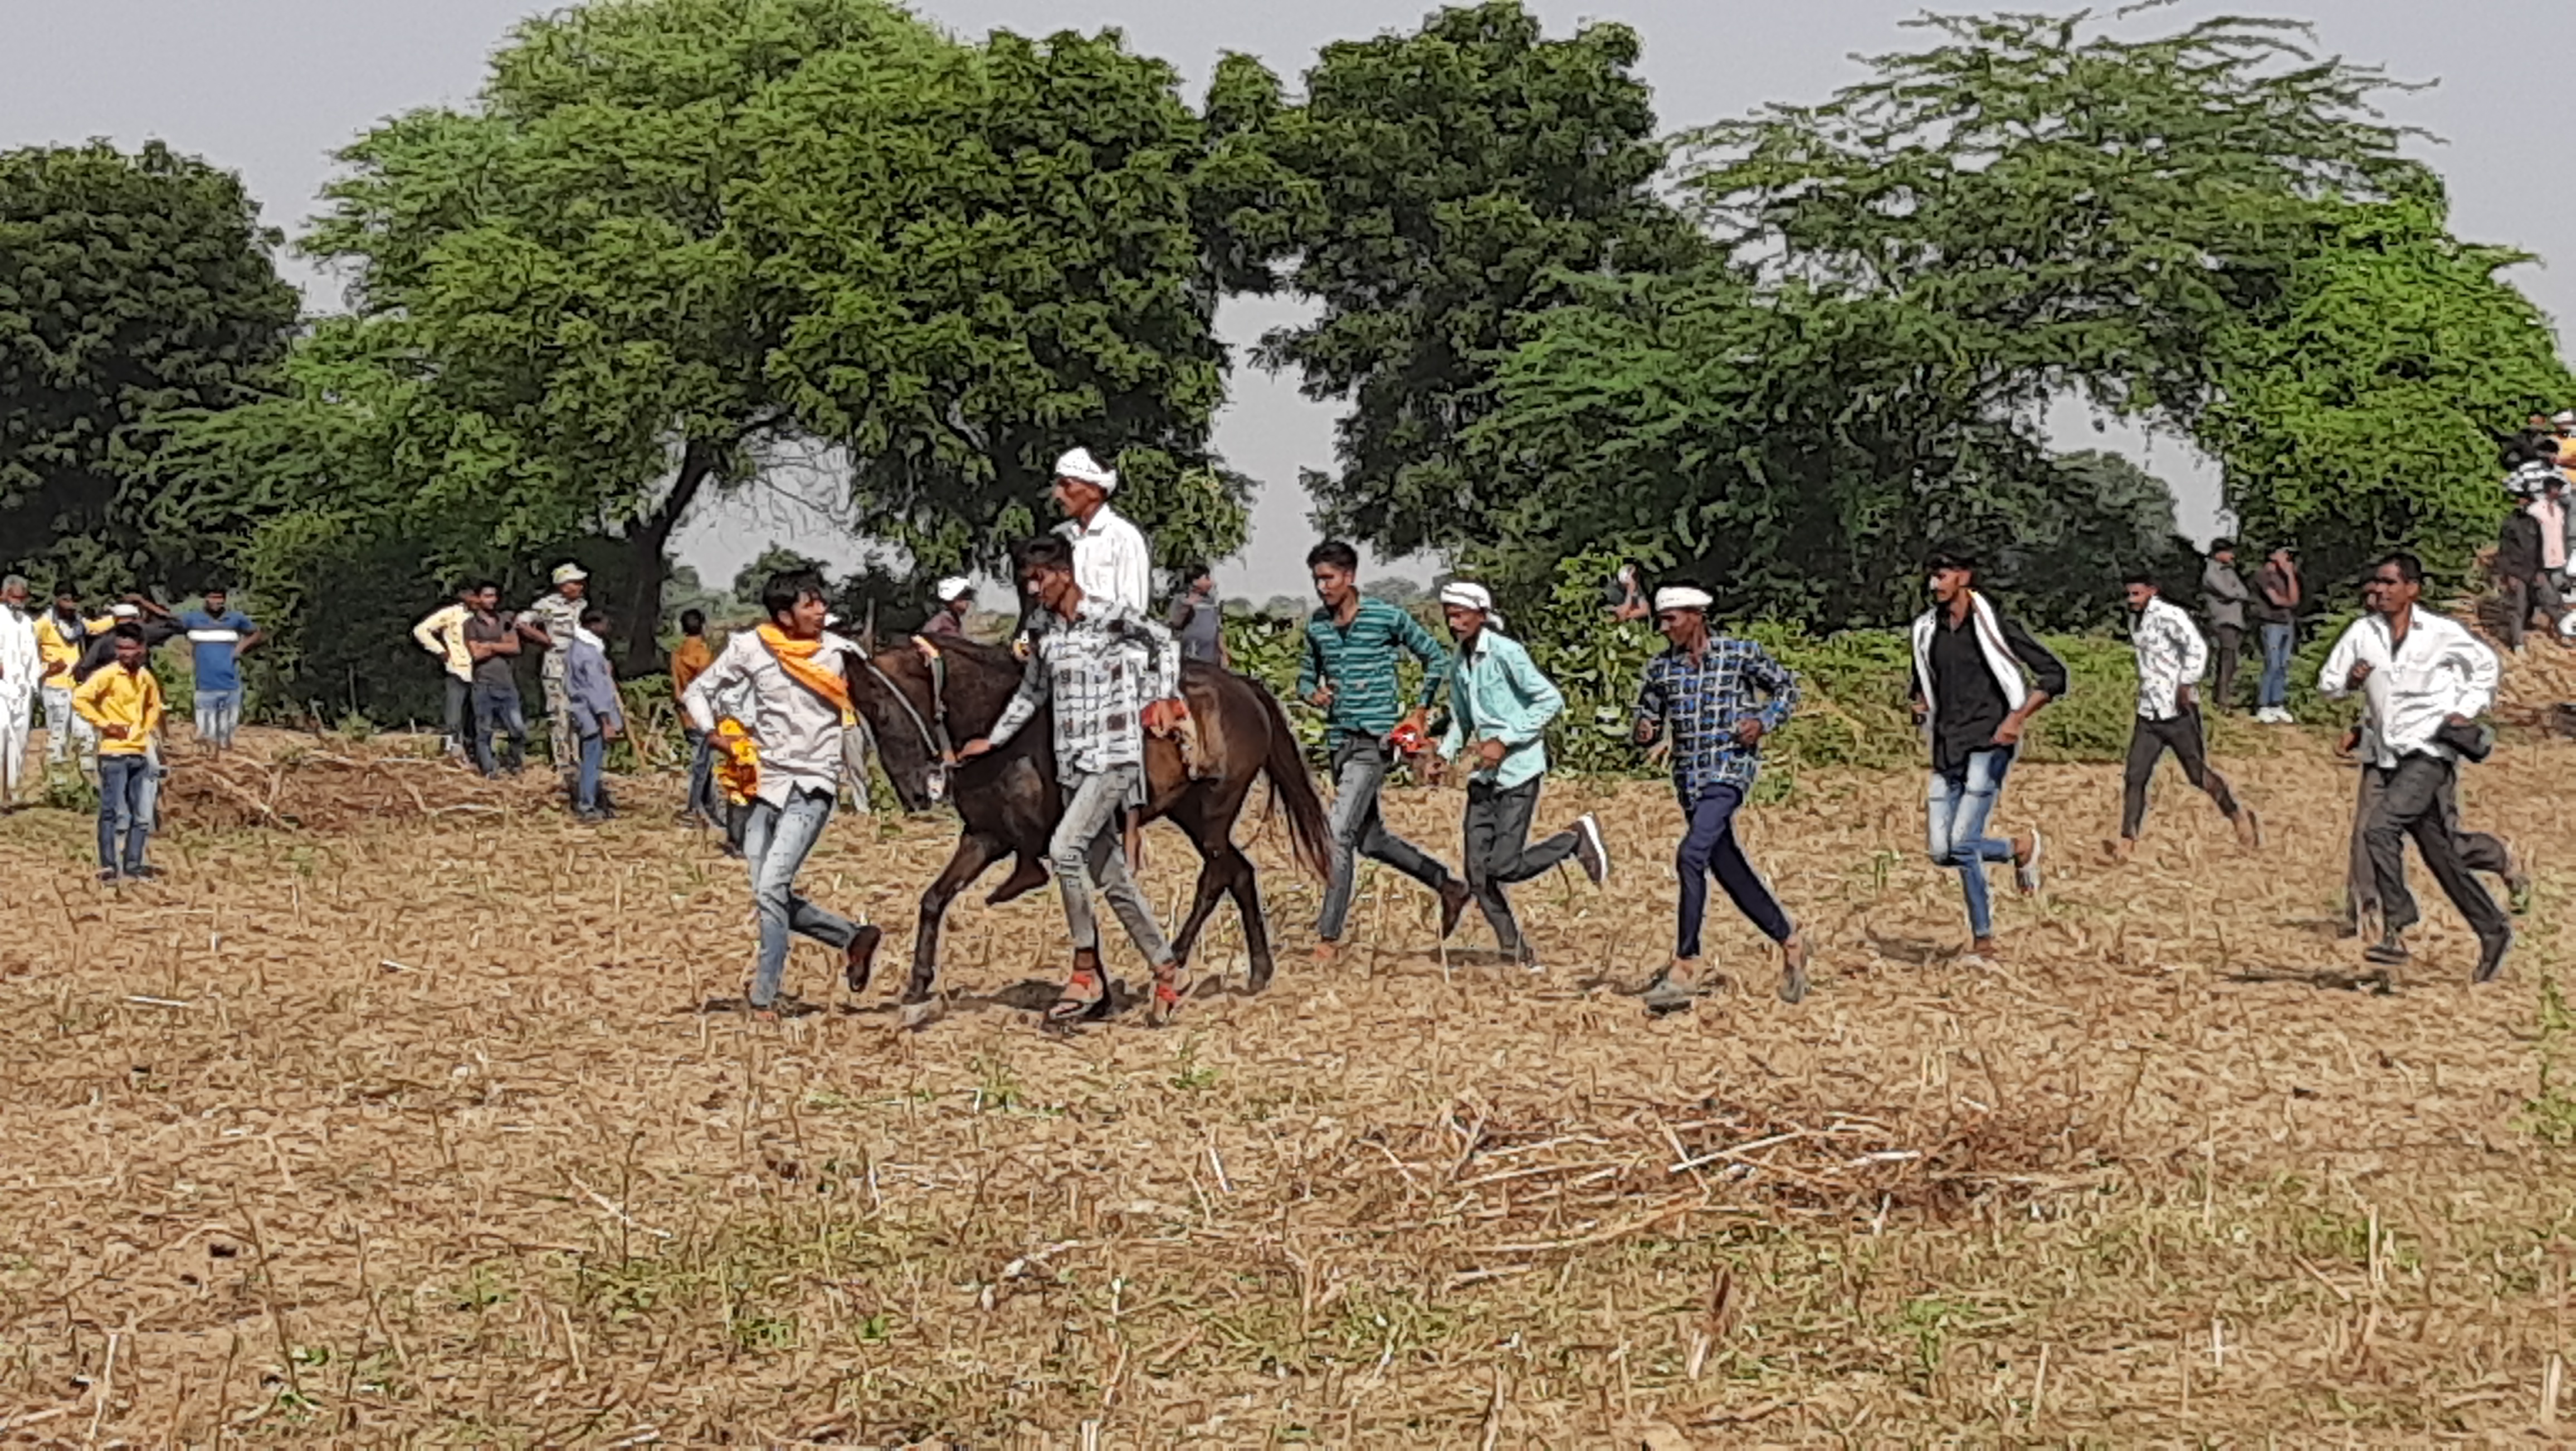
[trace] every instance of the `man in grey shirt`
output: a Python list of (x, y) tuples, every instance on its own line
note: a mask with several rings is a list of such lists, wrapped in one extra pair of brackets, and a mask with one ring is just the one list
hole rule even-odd
[(1182, 572), (1185, 591), (1172, 602), (1166, 623), (1178, 641), (1184, 661), (1200, 661), (1222, 667), (1227, 663), (1222, 631), (1222, 609), (1215, 593), (1215, 583), (1209, 568), (1203, 565), (1191, 565)]
[(2204, 602), (2215, 642), (2215, 679), (2210, 704), (2221, 714), (2231, 708), (2246, 622), (2245, 608), (2251, 591), (2236, 569), (2234, 540), (2220, 537), (2212, 543), (2202, 580)]

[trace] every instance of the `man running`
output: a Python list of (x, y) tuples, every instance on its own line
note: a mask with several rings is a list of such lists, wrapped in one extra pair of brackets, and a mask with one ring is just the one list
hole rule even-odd
[(1531, 973), (1545, 970), (1519, 927), (1506, 890), (1573, 858), (1596, 887), (1605, 883), (1611, 866), (1596, 818), (1584, 814), (1569, 828), (1531, 847), (1527, 839), (1548, 767), (1544, 731), (1563, 710), (1563, 694), (1537, 668), (1522, 645), (1502, 634), (1491, 596), (1481, 585), (1455, 581), (1441, 590), (1446, 622), (1458, 645), (1450, 685), (1451, 722), (1440, 746), (1441, 757), (1471, 762), (1462, 837), (1465, 877), (1502, 950)]
[(176, 622), (186, 633), (191, 645), (195, 736), (202, 745), (218, 752), (230, 749), (239, 726), (244, 692), (237, 661), (264, 640), (264, 634), (246, 614), (231, 607), (227, 588), (219, 584), (204, 589), (201, 608), (182, 614)]
[(2017, 888), (2027, 896), (2039, 888), (2042, 837), (2035, 827), (2021, 839), (1998, 839), (1985, 834), (2028, 720), (2067, 689), (2068, 675), (2062, 662), (1975, 589), (1977, 565), (1970, 555), (1953, 549), (1934, 556), (1928, 578), (1934, 605), (1912, 623), (1914, 707), (1928, 731), (1932, 756), (1926, 815), (1929, 848), (1934, 864), (1959, 870), (1972, 933), (1972, 955), (1989, 960), (2000, 951), (1994, 935), (1986, 863), (2012, 861)]
[[(1447, 868), (1387, 828), (1378, 801), (1388, 772), (1406, 743), (1418, 750), (1425, 739), (1427, 718), (1450, 674), (1450, 655), (1413, 616), (1385, 601), (1362, 597), (1357, 586), (1358, 553), (1349, 543), (1330, 539), (1309, 550), (1308, 565), (1320, 603), (1306, 623), (1296, 695), (1326, 713), (1326, 745), (1336, 789), (1330, 819), (1330, 872), (1316, 929), (1315, 961), (1326, 964), (1338, 955), (1355, 891), (1356, 861), (1362, 856), (1385, 863), (1438, 893), (1442, 940), (1451, 935), (1473, 895)], [(1402, 710), (1398, 654), (1410, 654), (1422, 666), (1422, 696), (1410, 714)]]
[(833, 812), (841, 767), (843, 734), (857, 722), (845, 670), (864, 655), (856, 644), (824, 629), (828, 610), (824, 582), (811, 572), (774, 575), (762, 588), (766, 623), (734, 634), (714, 664), (693, 680), (683, 703), (691, 726), (704, 733), (717, 730), (719, 700), (742, 707), (736, 718), (757, 744), (757, 761), (729, 768), (756, 773), (741, 845), (757, 903), (758, 954), (747, 1003), (757, 1017), (774, 1019), (792, 932), (840, 949), (850, 990), (863, 990), (881, 931), (826, 911), (795, 892), (795, 879)]
[(2164, 753), (2174, 753), (2192, 786), (2208, 794), (2248, 849), (2261, 848), (2260, 816), (2238, 802), (2226, 777), (2207, 763), (2196, 685), (2207, 664), (2207, 649), (2185, 611), (2162, 598), (2155, 577), (2142, 571), (2130, 574), (2125, 582), (2138, 680), (2137, 704), (2126, 764), (2120, 837), (2108, 847), (2114, 862), (2126, 863), (2132, 856), (2147, 807), (2148, 787)]
[(1056, 1022), (1091, 1016), (1109, 1005), (1092, 891), (1105, 898), (1154, 974), (1154, 1012), (1161, 1017), (1176, 1010), (1182, 994), (1176, 958), (1130, 872), (1119, 829), (1122, 814), (1145, 803), (1144, 735), (1168, 717), (1180, 689), (1178, 647), (1166, 629), (1134, 610), (1088, 595), (1079, 582), (1071, 541), (1052, 536), (1024, 542), (1017, 554), (1022, 583), (1053, 621), (1034, 641), (1020, 686), (986, 737), (966, 743), (958, 755), (969, 760), (1008, 744), (1041, 710), (1052, 704), (1054, 758), (1065, 807), (1050, 843), (1050, 857), (1071, 939), (1074, 960), (1067, 985), (1047, 1015)]
[(552, 591), (539, 597), (517, 616), (516, 624), (523, 638), (545, 650), (540, 665), (541, 686), (548, 717), (550, 750), (556, 770), (570, 780), (577, 767), (577, 736), (566, 691), (569, 649), (583, 614), (587, 574), (577, 563), (565, 562), (551, 572)]
[(1658, 589), (1653, 602), (1657, 625), (1670, 644), (1645, 669), (1635, 713), (1635, 739), (1641, 747), (1669, 737), (1674, 785), (1688, 828), (1675, 857), (1680, 886), (1675, 949), (1671, 963), (1646, 990), (1647, 1006), (1660, 1013), (1685, 1006), (1697, 995), (1708, 882), (1713, 876), (1743, 916), (1784, 952), (1784, 967), (1778, 991), (1783, 1002), (1798, 1003), (1807, 991), (1808, 946), (1745, 855), (1735, 835), (1735, 819), (1758, 777), (1760, 741), (1789, 720), (1799, 699), (1796, 677), (1753, 641), (1712, 632), (1706, 616), (1712, 597), (1693, 586)]
[(30, 592), (26, 578), (11, 574), (0, 581), (0, 815), (15, 811), (19, 803), (43, 665), (32, 618), (28, 612)]
[(2364, 692), (2370, 755), (2362, 769), (2376, 774), (2381, 791), (2363, 831), (2383, 914), (2383, 936), (2364, 952), (2368, 961), (2394, 969), (2410, 959), (2402, 936), (2421, 916), (2404, 874), (2404, 840), (2411, 835), (2429, 870), (2478, 937), (2481, 947), (2473, 982), (2495, 981), (2515, 935), (2507, 918), (2462, 858), (2457, 819), (2444, 809), (2445, 793), (2454, 791), (2461, 752), (2482, 757), (2487, 746), (2473, 720), (2492, 706), (2501, 670), (2495, 653), (2457, 622), (2420, 606), (2423, 568), (2414, 555), (2398, 551), (2376, 564), (2365, 586), (2366, 614), (2343, 633), (2320, 672), (2320, 691), (2333, 698)]

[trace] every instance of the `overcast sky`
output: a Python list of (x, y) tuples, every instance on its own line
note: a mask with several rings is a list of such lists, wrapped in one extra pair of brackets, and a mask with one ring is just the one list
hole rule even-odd
[[(469, 103), (489, 53), (516, 19), (551, 7), (503, 0), (0, 0), (0, 148), (107, 137), (128, 148), (154, 137), (241, 173), (275, 225), (299, 234), (332, 167), (329, 154), (381, 118), (422, 105)], [(2316, 19), (2322, 48), (2437, 87), (2395, 99), (2393, 118), (2444, 138), (2425, 152), (2451, 182), (2456, 230), (2474, 240), (2513, 244), (2544, 259), (2516, 278), (2555, 318), (2576, 307), (2576, 276), (2545, 264), (2576, 225), (2576, 191), (2559, 180), (2569, 128), (2547, 85), (2502, 67), (2565, 48), (2576, 0), (2307, 0), (2302, 4), (2183, 0), (2130, 25), (2159, 31), (2215, 13), (2275, 14)], [(1907, 47), (1902, 22), (1925, 7), (1903, 0), (1535, 0), (1553, 35), (1591, 19), (1618, 19), (1639, 29), (1661, 123), (1672, 130), (1746, 112), (1770, 100), (1813, 101), (1862, 74), (1850, 56)], [(1346, 0), (928, 0), (916, 9), (959, 34), (1121, 27), (1134, 47), (1169, 58), (1187, 77), (1193, 102), (1220, 52), (1248, 51), (1293, 80), (1324, 42), (1411, 27), (1431, 5)], [(1302, 554), (1313, 538), (1297, 470), (1330, 466), (1333, 407), (1302, 399), (1293, 379), (1239, 368), (1217, 442), (1232, 464), (1263, 483), (1250, 550), (1226, 570), (1225, 590), (1257, 597), (1302, 587)], [(737, 507), (707, 512), (678, 541), (682, 556), (722, 580), (774, 537), (813, 549), (817, 525), (790, 510)], [(2186, 530), (2204, 538), (2215, 522), (2215, 480), (2185, 446), (2120, 432), (2106, 438), (2177, 484)], [(1221, 323), (1238, 350), (1293, 311), (1263, 302), (1230, 306)], [(337, 286), (291, 256), (283, 264), (317, 307), (336, 305)], [(2051, 424), (2066, 447), (2098, 441), (2081, 409), (2061, 409)], [(2048, 10), (2048, 0), (1941, 7)]]

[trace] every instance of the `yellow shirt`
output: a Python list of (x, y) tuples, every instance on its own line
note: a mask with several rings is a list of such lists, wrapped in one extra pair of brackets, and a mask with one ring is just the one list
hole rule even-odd
[[(71, 674), (87, 642), (76, 643), (66, 640), (60, 632), (54, 612), (47, 610), (38, 617), (34, 626), (42, 667), (41, 685), (58, 688), (71, 686)], [(112, 616), (84, 623), (84, 629), (92, 636), (113, 628), (116, 621)]]
[(703, 636), (687, 636), (671, 655), (670, 674), (675, 694), (684, 696), (691, 682), (714, 662), (714, 652)]
[(460, 604), (451, 604), (426, 617), (415, 626), (412, 636), (424, 649), (441, 657), (448, 672), (460, 680), (471, 681), (474, 662), (464, 634), (464, 625), (473, 613)]
[[(100, 729), (99, 753), (107, 755), (138, 755), (146, 753), (163, 720), (164, 708), (161, 686), (148, 667), (130, 671), (118, 663), (102, 668), (74, 690), (74, 707), (82, 718)], [(107, 727), (123, 727), (122, 738), (110, 738)]]

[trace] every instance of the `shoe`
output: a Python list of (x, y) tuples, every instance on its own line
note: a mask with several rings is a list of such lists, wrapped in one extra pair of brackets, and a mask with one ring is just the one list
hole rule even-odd
[(2015, 881), (2018, 891), (2025, 896), (2037, 893), (2042, 881), (2040, 866), (2044, 845), (2043, 837), (2038, 828), (2032, 827), (2027, 855), (2017, 855), (2015, 866)]
[(1802, 935), (1794, 933), (1783, 945), (1784, 965), (1778, 993), (1784, 1003), (1794, 1005), (1802, 1002), (1810, 987), (1806, 969), (1809, 953)]
[(606, 812), (593, 808), (575, 808), (572, 814), (576, 821), (583, 824), (595, 825), (605, 821), (607, 817)]
[(157, 869), (147, 865), (126, 868), (122, 875), (129, 880), (144, 881), (157, 880), (161, 875)]
[(864, 992), (872, 974), (873, 958), (881, 943), (883, 934), (880, 928), (870, 923), (859, 926), (845, 952), (845, 983), (854, 996)]
[(96, 880), (102, 884), (113, 885), (119, 882), (121, 876), (115, 869), (102, 869), (97, 873)]
[(1440, 935), (1443, 942), (1453, 936), (1467, 908), (1473, 902), (1473, 891), (1463, 882), (1450, 877), (1440, 889), (1441, 911)]
[(2513, 943), (2515, 934), (2508, 928), (2496, 937), (2482, 943), (2480, 956), (2472, 978), (2474, 984), (2485, 984), (2495, 981), (2500, 975), (2504, 957)]
[(2517, 916), (2528, 915), (2533, 899), (2533, 885), (2529, 872), (2521, 865), (2523, 858), (2509, 839), (2504, 844), (2508, 862), (2511, 868), (2504, 876), (2510, 913)]
[(1651, 1015), (1662, 1016), (1687, 1009), (1695, 1002), (1701, 991), (1688, 975), (1677, 979), (1671, 967), (1658, 971), (1640, 995), (1643, 1004)]
[(2412, 956), (2397, 932), (2392, 931), (2385, 934), (2376, 942), (2363, 951), (2366, 961), (2387, 966), (2405, 965)]
[(1610, 873), (1610, 862), (1597, 820), (1592, 814), (1586, 814), (1578, 819), (1573, 828), (1576, 838), (1575, 856), (1585, 873), (1596, 887), (1605, 885)]

